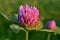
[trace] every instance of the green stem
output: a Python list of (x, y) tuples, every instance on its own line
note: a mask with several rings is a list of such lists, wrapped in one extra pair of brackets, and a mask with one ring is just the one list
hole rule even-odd
[(28, 40), (28, 31), (26, 31), (26, 40)]
[(47, 40), (51, 40), (50, 39), (51, 34), (49, 33), (48, 32), (48, 36)]

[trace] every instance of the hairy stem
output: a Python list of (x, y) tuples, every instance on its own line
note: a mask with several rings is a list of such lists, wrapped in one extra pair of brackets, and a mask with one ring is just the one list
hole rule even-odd
[(51, 34), (49, 32), (48, 35), (47, 40), (51, 40), (50, 39)]
[(26, 40), (28, 40), (28, 31), (26, 31)]

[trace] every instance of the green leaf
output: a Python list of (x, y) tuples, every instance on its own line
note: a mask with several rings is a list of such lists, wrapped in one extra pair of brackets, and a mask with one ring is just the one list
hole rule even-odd
[(55, 32), (55, 30), (52, 30), (44, 29), (39, 30), (42, 31), (51, 32)]
[(9, 21), (13, 22), (17, 22), (18, 21), (14, 18), (12, 18), (6, 13), (0, 12), (3, 17)]
[(18, 14), (14, 14), (14, 19), (18, 20)]
[(18, 26), (20, 25), (13, 24), (11, 25), (10, 26), (10, 27), (13, 31), (17, 33), (21, 30), (27, 31), (24, 29), (25, 28)]
[(12, 17), (12, 18), (5, 13), (0, 12), (2, 16), (8, 20), (9, 21), (13, 23), (15, 23), (19, 25), (20, 26), (24, 27), (24, 25), (22, 25), (22, 24), (18, 22), (16, 18), (17, 18), (18, 14), (14, 14), (13, 16), (15, 17)]
[(5, 13), (5, 14), (1, 12), (0, 12), (2, 16), (8, 20), (10, 20), (9, 16)]
[(53, 30), (49, 29), (41, 29), (40, 31), (50, 32), (54, 32), (55, 35), (60, 34), (60, 27), (55, 27), (57, 28)]
[(56, 27), (56, 29), (54, 33), (56, 36), (56, 34), (60, 34), (60, 27)]

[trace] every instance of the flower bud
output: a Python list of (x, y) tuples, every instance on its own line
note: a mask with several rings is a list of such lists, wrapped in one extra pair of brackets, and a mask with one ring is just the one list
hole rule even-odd
[(46, 25), (46, 28), (49, 29), (55, 29), (56, 28), (56, 24), (55, 20), (50, 20), (52, 21), (48, 21)]

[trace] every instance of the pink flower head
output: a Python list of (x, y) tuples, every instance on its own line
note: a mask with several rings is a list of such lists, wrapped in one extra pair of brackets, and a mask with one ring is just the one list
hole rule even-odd
[(24, 25), (26, 26), (30, 26), (37, 25), (37, 22), (39, 18), (39, 12), (36, 7), (31, 7), (27, 5), (23, 6), (22, 5), (19, 7), (18, 16), (18, 21)]
[(56, 28), (56, 24), (55, 20), (50, 20), (52, 21), (47, 22), (46, 27), (48, 29), (55, 29)]

